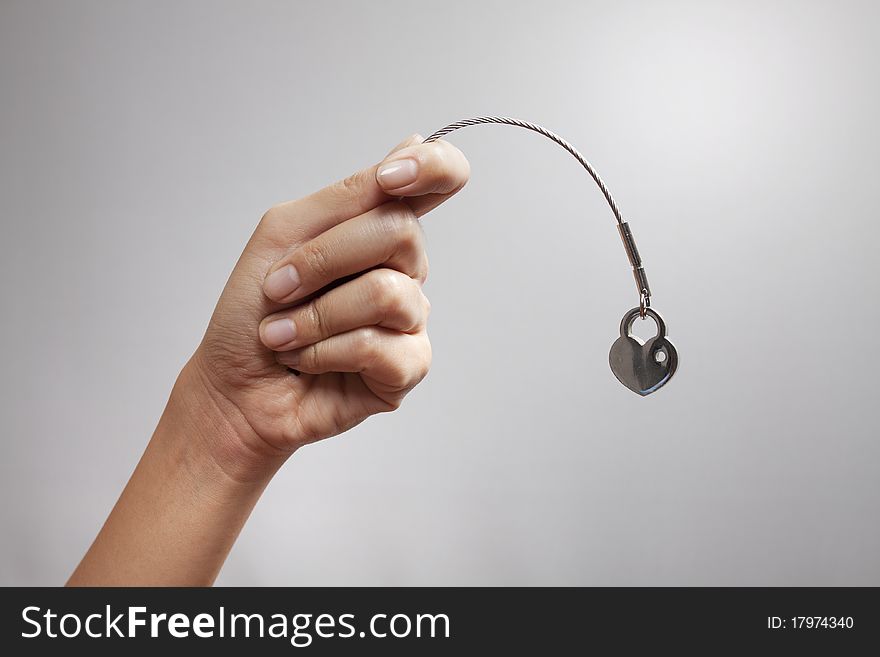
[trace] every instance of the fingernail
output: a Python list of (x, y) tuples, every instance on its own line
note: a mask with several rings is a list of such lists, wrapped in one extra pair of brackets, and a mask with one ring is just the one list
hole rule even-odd
[(293, 293), (300, 286), (300, 280), (297, 270), (291, 265), (287, 265), (270, 274), (265, 280), (264, 285), (264, 292), (271, 298), (277, 300), (283, 299)]
[(286, 318), (276, 320), (272, 321), (265, 326), (263, 330), (263, 338), (268, 347), (276, 347), (290, 342), (296, 337), (296, 328), (293, 321)]
[(418, 162), (412, 158), (405, 158), (403, 159), (394, 161), (383, 164), (379, 167), (377, 174), (377, 178), (381, 186), (389, 190), (397, 189), (413, 183), (418, 178)]

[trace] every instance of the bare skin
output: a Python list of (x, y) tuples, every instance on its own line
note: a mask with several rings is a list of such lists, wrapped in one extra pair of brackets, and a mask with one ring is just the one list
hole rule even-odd
[(428, 265), (419, 218), (463, 188), (470, 169), (462, 153), (444, 141), (424, 145), (417, 134), (399, 145), (382, 162), (304, 198), (279, 205), (266, 212), (237, 263), (218, 302), (202, 342), (180, 374), (157, 427), (135, 471), (90, 549), (68, 581), (68, 586), (212, 585), (241, 529), (268, 482), (289, 457), (302, 446), (343, 432), (374, 414), (394, 410), (428, 372), (432, 353), (426, 330), (429, 304), (422, 291)]

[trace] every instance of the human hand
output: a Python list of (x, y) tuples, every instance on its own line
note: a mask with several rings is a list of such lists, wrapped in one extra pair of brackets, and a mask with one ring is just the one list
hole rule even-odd
[(468, 179), (469, 165), (461, 152), (445, 141), (423, 144), (415, 135), (395, 148), (384, 161), (299, 200), (280, 204), (266, 212), (232, 272), (201, 343), (182, 374), (174, 393), (192, 397), (192, 387), (198, 388), (196, 399), (210, 399), (231, 431), (225, 431), (211, 449), (226, 469), (250, 468), (261, 459), (284, 458), (302, 445), (344, 432), (372, 414), (397, 409), (405, 395), (426, 375), (432, 357), (425, 326), (430, 305), (420, 289), (429, 270), (419, 218), (461, 189)]

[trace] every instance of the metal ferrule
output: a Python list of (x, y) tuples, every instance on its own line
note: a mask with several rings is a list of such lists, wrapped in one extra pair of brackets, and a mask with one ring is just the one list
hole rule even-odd
[(650, 297), (650, 289), (645, 271), (642, 265), (642, 261), (628, 222), (624, 221), (618, 224), (618, 228), (627, 256), (632, 267), (637, 290), (640, 295), (644, 294), (645, 297)]
[(640, 266), (633, 269), (634, 278), (636, 283), (637, 289), (640, 294), (644, 294), (645, 297), (650, 298), (651, 292), (644, 268)]

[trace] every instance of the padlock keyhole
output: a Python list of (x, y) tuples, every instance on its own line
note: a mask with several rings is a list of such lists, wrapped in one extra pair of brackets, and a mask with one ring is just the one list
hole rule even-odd
[(633, 320), (630, 330), (630, 334), (640, 339), (644, 343), (658, 335), (659, 329), (654, 319), (649, 315), (644, 319), (637, 317)]

